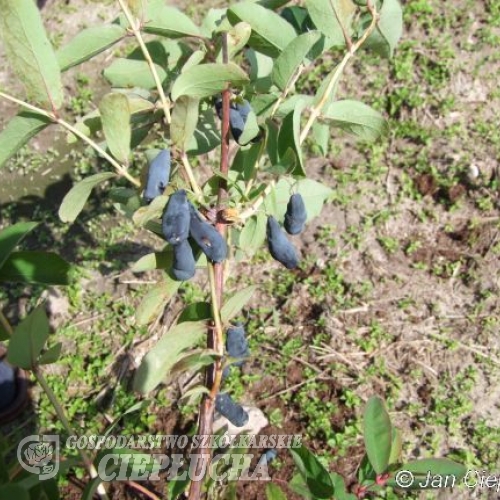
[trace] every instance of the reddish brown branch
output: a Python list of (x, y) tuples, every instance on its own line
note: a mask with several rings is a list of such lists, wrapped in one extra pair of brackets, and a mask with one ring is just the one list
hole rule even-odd
[[(210, 395), (205, 395), (200, 405), (198, 435), (213, 435), (213, 424), (215, 405), (213, 397), (218, 393), (221, 380), (222, 366), (221, 360), (217, 360), (206, 372), (206, 386), (210, 391)], [(227, 196), (227, 183), (226, 179), (229, 169), (229, 123), (230, 91), (227, 87), (222, 93), (222, 119), (221, 142), (221, 154), (220, 169), (222, 176), (219, 180), (217, 203), (217, 214), (223, 209)], [(211, 447), (193, 450), (197, 456), (195, 476), (200, 477), (201, 471), (207, 473), (211, 462)], [(224, 268), (222, 263), (215, 263), (214, 269), (217, 305), (220, 311), (222, 303), (224, 276)], [(221, 353), (223, 352), (222, 341), (213, 322), (208, 329), (207, 347)], [(193, 481), (190, 486), (189, 495), (189, 500), (200, 500), (203, 482), (203, 478), (198, 481)], [(227, 34), (223, 32), (222, 39), (223, 63), (228, 64)], [(217, 215), (216, 228), (221, 234), (225, 236), (226, 226)]]

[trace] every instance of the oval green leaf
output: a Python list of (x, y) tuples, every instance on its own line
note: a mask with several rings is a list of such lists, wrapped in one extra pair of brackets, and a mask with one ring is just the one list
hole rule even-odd
[(171, 138), (173, 143), (178, 146), (181, 150), (185, 150), (189, 144), (197, 127), (199, 115), (199, 99), (186, 96), (182, 96), (177, 100), (172, 113), (170, 129)]
[(177, 38), (187, 36), (201, 37), (202, 36), (198, 27), (192, 22), (190, 18), (176, 8), (166, 6), (162, 0), (153, 2), (148, 10), (148, 19), (150, 20), (143, 28), (145, 32), (167, 37), (170, 38)]
[[(103, 75), (110, 83), (113, 87), (128, 88), (138, 87), (148, 89), (156, 88), (156, 84), (149, 67), (147, 61), (118, 58), (107, 68), (103, 71)], [(167, 75), (163, 68), (155, 64), (155, 68), (161, 82), (165, 80)]]
[(165, 276), (165, 280), (155, 285), (144, 297), (138, 307), (136, 313), (136, 320), (138, 325), (147, 325), (157, 317), (161, 313), (164, 308), (166, 303), (170, 300), (177, 291), (181, 283), (173, 280), (167, 276)]
[(59, 109), (63, 103), (64, 98), (60, 70), (55, 54), (46, 34), (41, 18), (39, 10), (33, 0), (0, 0), (0, 32), (8, 60), (25, 87), (30, 101), (46, 106), (50, 109)]
[(118, 25), (109, 25), (107, 26), (92, 27), (83, 30), (79, 33), (71, 40), (57, 51), (56, 55), (61, 71), (65, 71), (70, 68), (78, 65), (90, 59), (100, 53), (106, 50), (121, 40), (126, 36), (126, 30), (122, 27)]
[(401, 38), (403, 30), (403, 13), (401, 5), (398, 0), (384, 0), (380, 12), (380, 18), (376, 28), (373, 33), (369, 36), (364, 45), (383, 57), (391, 58), (395, 48)]
[(328, 499), (333, 497), (334, 493), (334, 487), (330, 475), (312, 452), (302, 445), (300, 448), (290, 448), (290, 452), (295, 463), (299, 471), (313, 497), (319, 499)]
[(231, 6), (227, 13), (229, 21), (234, 25), (240, 22), (246, 22), (251, 26), (252, 32), (248, 44), (257, 51), (274, 58), (278, 56), (285, 48), (296, 36), (296, 32), (292, 26), (278, 14), (256, 3), (247, 1)]
[(164, 380), (175, 363), (180, 360), (182, 354), (185, 350), (196, 346), (206, 332), (206, 324), (203, 322), (184, 322), (175, 326), (165, 333), (155, 346), (145, 355), (136, 373), (134, 381), (134, 389), (144, 394), (154, 389)]
[(221, 318), (223, 323), (227, 323), (238, 314), (249, 301), (252, 297), (257, 287), (256, 285), (252, 285), (235, 293), (226, 301), (221, 309)]
[(364, 438), (366, 450), (370, 462), (377, 474), (381, 474), (385, 472), (389, 463), (392, 445), (392, 427), (389, 415), (382, 400), (376, 396), (372, 396), (367, 403), (364, 415)]
[(274, 64), (272, 75), (273, 82), (282, 90), (286, 89), (302, 63), (312, 48), (318, 41), (321, 37), (320, 31), (310, 31), (295, 38), (285, 49), (276, 60)]
[(345, 40), (342, 28), (340, 22), (348, 35), (352, 33), (352, 22), (356, 7), (352, 0), (306, 0), (305, 4), (312, 20), (314, 24), (324, 35), (330, 39), (332, 45), (339, 46), (345, 45)]
[(0, 168), (33, 137), (52, 123), (50, 119), (42, 115), (31, 112), (23, 111), (9, 121), (0, 134)]
[(225, 89), (228, 84), (235, 86), (241, 86), (245, 84), (249, 81), (248, 77), (245, 72), (234, 63), (225, 64), (213, 63), (209, 63), (191, 67), (181, 74), (175, 82), (172, 88), (172, 99), (175, 101), (180, 97), (184, 95), (200, 98), (208, 97), (221, 92)]
[(374, 141), (385, 131), (386, 125), (386, 121), (380, 113), (369, 106), (361, 102), (352, 100), (342, 100), (333, 102), (322, 111), (321, 117), (333, 125), (355, 136), (360, 139), (368, 141)]
[(131, 134), (130, 112), (129, 103), (126, 95), (121, 93), (111, 93), (104, 96), (99, 105), (99, 108), (104, 135), (109, 149), (115, 158), (124, 164), (128, 164), (130, 152)]
[(86, 178), (74, 185), (71, 189), (65, 196), (59, 209), (59, 217), (64, 222), (73, 222), (76, 218), (83, 208), (93, 188), (97, 185), (116, 176), (116, 174), (109, 172), (102, 172), (104, 173), (95, 174)]
[(42, 304), (31, 312), (28, 316), (21, 321), (15, 329), (8, 346), (7, 359), (12, 365), (25, 369), (31, 369), (35, 364), (42, 350), (49, 335), (49, 324), (45, 310), (45, 305)]
[(70, 266), (66, 261), (56, 254), (48, 252), (27, 251), (25, 252), (14, 252), (9, 256), (0, 270), (0, 281), (60, 285), (68, 285)]
[(31, 231), (39, 224), (35, 222), (21, 222), (7, 227), (0, 232), (0, 269), (4, 263), (17, 246), (25, 237)]

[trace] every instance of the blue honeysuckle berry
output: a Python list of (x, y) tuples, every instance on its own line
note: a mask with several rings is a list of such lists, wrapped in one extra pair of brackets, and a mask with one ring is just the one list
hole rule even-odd
[(169, 181), (171, 165), (171, 157), (169, 149), (164, 149), (156, 156), (149, 166), (146, 184), (143, 195), (143, 198), (145, 202), (149, 203), (158, 196), (162, 194), (168, 185)]
[(274, 217), (270, 216), (269, 215), (267, 223), (267, 241), (269, 250), (273, 258), (282, 264), (288, 269), (296, 268), (299, 264), (299, 260), (295, 248), (291, 242), (290, 242)]

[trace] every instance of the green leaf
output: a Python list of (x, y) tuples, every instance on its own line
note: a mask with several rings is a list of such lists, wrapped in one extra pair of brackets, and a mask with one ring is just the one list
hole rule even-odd
[(4, 263), (15, 248), (26, 236), (30, 232), (39, 224), (35, 222), (20, 222), (3, 229), (0, 233), (0, 269)]
[(398, 463), (399, 462), (402, 450), (402, 438), (401, 431), (394, 426), (392, 429), (392, 435), (391, 452), (389, 460), (389, 465)]
[(370, 49), (383, 57), (391, 58), (396, 47), (401, 37), (403, 30), (403, 13), (399, 0), (384, 0), (380, 12), (380, 18), (374, 31), (365, 42), (364, 46)]
[(290, 452), (296, 465), (308, 488), (315, 498), (324, 499), (331, 498), (334, 494), (334, 489), (331, 478), (327, 470), (322, 465), (312, 452), (302, 445), (300, 448), (290, 448)]
[(368, 141), (374, 141), (384, 132), (386, 125), (385, 120), (381, 114), (369, 106), (361, 102), (352, 100), (340, 100), (333, 103), (325, 108), (322, 112), (321, 117), (333, 125), (355, 136), (360, 139)]
[(273, 10), (277, 9), (290, 2), (290, 0), (260, 0), (257, 2), (260, 6), (261, 5), (267, 9), (271, 9)]
[[(110, 66), (103, 71), (103, 75), (110, 83), (113, 87), (128, 88), (138, 87), (148, 89), (156, 88), (156, 84), (146, 61), (121, 58), (116, 58)], [(163, 84), (167, 76), (165, 70), (156, 64), (154, 65), (160, 80)]]
[(22, 111), (16, 116), (10, 120), (0, 134), (0, 168), (33, 137), (50, 125), (52, 122), (49, 118), (33, 112)]
[[(139, 226), (145, 226), (148, 222), (153, 221), (157, 221), (161, 218), (168, 199), (168, 196), (160, 195), (155, 198), (149, 205), (143, 206), (136, 210), (132, 218), (134, 223)], [(161, 230), (161, 223), (160, 228)]]
[(226, 64), (212, 63), (208, 63), (191, 67), (181, 74), (176, 80), (172, 88), (172, 98), (175, 102), (179, 97), (185, 95), (200, 98), (208, 97), (219, 93), (226, 88), (229, 83), (234, 86), (241, 86), (249, 81), (248, 77), (245, 72), (233, 63)]
[(305, 4), (312, 20), (317, 28), (329, 39), (334, 46), (345, 46), (345, 40), (339, 20), (349, 36), (352, 32), (352, 22), (356, 7), (352, 0), (306, 0)]
[(199, 110), (199, 99), (186, 96), (182, 96), (177, 101), (172, 112), (170, 130), (171, 138), (172, 142), (182, 150), (187, 148), (191, 141), (198, 124)]
[(391, 452), (392, 442), (392, 427), (389, 415), (382, 400), (378, 396), (373, 396), (368, 401), (365, 409), (364, 418), (364, 438), (366, 450), (368, 458), (376, 473), (380, 474), (384, 473), (387, 469)]
[(30, 500), (30, 494), (26, 489), (19, 485), (15, 483), (6, 484), (0, 485), (0, 500), (10, 500), (14, 499), (19, 500)]
[(178, 478), (174, 478), (168, 481), (168, 500), (177, 500), (186, 490), (191, 481), (187, 474), (185, 477), (177, 479)]
[(45, 305), (43, 304), (34, 309), (28, 316), (19, 323), (10, 339), (8, 347), (7, 360), (13, 365), (25, 369), (31, 369), (36, 363), (37, 359), (41, 352), (49, 335), (49, 324), (45, 309)]
[(276, 485), (272, 483), (268, 483), (266, 486), (266, 499), (269, 500), (286, 500), (287, 498), (283, 491)]
[(172, 251), (170, 247), (167, 251), (150, 253), (142, 257), (132, 265), (131, 271), (135, 273), (147, 271), (157, 269), (166, 269), (172, 265)]
[(325, 94), (327, 90), (330, 85), (332, 80), (336, 80), (333, 85), (332, 90), (326, 97), (323, 107), (324, 108), (331, 104), (335, 101), (336, 96), (338, 87), (338, 82), (343, 72), (337, 72), (338, 66), (335, 67), (326, 78), (323, 79), (316, 92), (313, 100), (312, 104), (316, 106), (325, 99)]
[(188, 371), (192, 371), (196, 372), (199, 371), (205, 367), (213, 364), (220, 356), (215, 351), (206, 349), (198, 352), (191, 352), (180, 357), (171, 370), (172, 375), (176, 375)]
[(197, 321), (211, 319), (212, 315), (211, 305), (206, 302), (198, 302), (189, 305), (185, 308), (179, 317), (176, 323), (180, 323), (188, 321)]
[(289, 177), (282, 177), (270, 194), (264, 201), (264, 209), (267, 215), (272, 215), (279, 220), (283, 219), (290, 196), (295, 192), (302, 194), (308, 217), (307, 222), (319, 215), (325, 202), (334, 191), (324, 184), (310, 179), (302, 179), (294, 183), (293, 179)]
[(187, 153), (191, 155), (198, 155), (206, 153), (214, 149), (220, 145), (221, 140), (219, 128), (215, 120), (215, 114), (212, 106), (202, 103), (200, 107), (200, 111), (197, 126), (192, 137), (187, 146)]
[(318, 122), (314, 122), (312, 129), (312, 136), (316, 145), (319, 149), (322, 155), (325, 156), (328, 154), (329, 149), (329, 145), (331, 137), (330, 132), (330, 128), (328, 124)]
[(126, 30), (122, 27), (118, 25), (108, 25), (88, 28), (81, 31), (68, 43), (59, 49), (56, 53), (56, 55), (61, 71), (65, 71), (70, 68), (78, 65), (90, 59), (111, 47), (126, 36)]
[(445, 458), (428, 458), (426, 459), (421, 459), (412, 461), (402, 465), (400, 469), (408, 470), (413, 473), (427, 475), (428, 471), (432, 471), (432, 475), (453, 475), (459, 478), (464, 477), (467, 471), (467, 467)]
[(39, 359), (39, 364), (43, 365), (44, 364), (51, 364), (57, 362), (60, 357), (62, 348), (62, 343), (58, 342), (42, 354)]
[(247, 117), (244, 128), (243, 132), (239, 138), (238, 143), (242, 145), (247, 145), (260, 134), (260, 130), (255, 113), (251, 110)]
[(73, 222), (82, 210), (93, 188), (97, 185), (117, 176), (116, 174), (109, 172), (104, 172), (92, 175), (80, 181), (72, 187), (70, 191), (65, 196), (60, 207), (58, 212), (60, 219), (64, 222)]
[(292, 40), (296, 37), (296, 33), (292, 26), (279, 15), (255, 3), (247, 1), (235, 4), (227, 11), (227, 15), (230, 22), (234, 25), (240, 22), (246, 22), (251, 26), (252, 32), (248, 44), (257, 51), (274, 58), (278, 56)]
[(266, 236), (266, 229), (267, 219), (266, 215), (262, 213), (258, 213), (247, 220), (243, 229), (241, 232), (239, 240), (239, 246), (244, 253), (249, 257), (253, 256), (262, 245), (264, 244)]
[(59, 67), (52, 47), (47, 37), (38, 8), (32, 0), (0, 0), (0, 33), (2, 37), (7, 58), (26, 89), (29, 99), (38, 104), (49, 107), (49, 109), (59, 109), (63, 103), (63, 89)]
[(34, 251), (28, 251), (24, 252), (12, 252), (0, 270), (0, 281), (27, 283), (31, 283), (61, 285), (68, 285), (70, 266), (66, 261), (56, 254), (48, 252)]
[(99, 104), (99, 108), (104, 135), (109, 149), (115, 158), (124, 164), (128, 164), (130, 152), (131, 133), (130, 114), (129, 102), (125, 94), (119, 93), (109, 93), (104, 96)]
[(344, 478), (340, 475), (334, 472), (333, 471), (330, 475), (334, 487), (335, 493), (335, 500), (357, 500), (356, 495), (347, 492), (346, 486)]
[(126, 0), (128, 6), (133, 16), (138, 20), (142, 21), (146, 18), (148, 11), (148, 0)]
[[(391, 472), (387, 485), (397, 488), (403, 488), (395, 479), (400, 471), (410, 472), (412, 475), (412, 483), (403, 489), (408, 490), (433, 489), (442, 487), (442, 483), (447, 480), (457, 482), (463, 478), (467, 473), (468, 469), (464, 466), (446, 458), (429, 458), (411, 461), (400, 466), (398, 470)], [(432, 477), (440, 477), (441, 481), (437, 480), (433, 486)], [(426, 481), (430, 472), (431, 482)]]
[(203, 322), (184, 322), (175, 326), (165, 333), (155, 346), (145, 355), (136, 373), (134, 381), (134, 389), (144, 394), (156, 388), (166, 377), (170, 370), (179, 359), (182, 352), (188, 348), (195, 347), (202, 338), (206, 331), (206, 324)]
[(177, 291), (181, 283), (173, 280), (166, 275), (164, 281), (154, 286), (144, 297), (137, 309), (136, 314), (136, 320), (138, 325), (144, 325), (148, 324), (156, 318), (161, 313), (164, 308), (166, 303), (170, 300)]
[[(0, 325), (0, 341), (8, 340), (10, 337), (10, 332), (6, 330), (6, 329), (1, 322)], [(1, 466), (1, 462), (0, 464)]]
[(261, 150), (261, 143), (257, 143), (245, 148), (239, 148), (235, 156), (231, 166), (231, 172), (237, 172), (242, 179), (247, 182), (254, 176)]
[[(252, 32), (252, 28), (247, 22), (242, 22), (235, 25), (227, 32), (227, 36), (228, 54), (230, 60), (234, 58), (238, 52), (242, 50), (247, 43), (250, 37)], [(222, 62), (222, 49), (218, 55), (218, 62)]]
[(297, 161), (291, 175), (305, 177), (306, 175), (302, 154), (302, 149), (300, 145), (300, 121), (301, 113), (306, 104), (305, 101), (299, 100), (294, 110), (289, 113), (284, 119), (279, 132), (278, 139), (278, 151), (280, 159), (284, 158), (288, 150), (292, 150), (295, 153)]
[[(248, 49), (244, 52), (250, 64), (250, 78), (256, 92), (263, 93), (268, 93), (273, 85), (271, 76), (274, 64), (274, 59), (258, 52), (252, 49)], [(276, 101), (278, 96), (274, 97)], [(258, 99), (258, 96), (254, 97)]]
[(321, 37), (320, 31), (311, 31), (296, 37), (284, 50), (275, 61), (272, 76), (273, 82), (282, 90), (286, 89), (304, 60), (314, 45)]
[(221, 318), (223, 323), (227, 323), (233, 318), (238, 315), (245, 305), (249, 302), (258, 286), (252, 285), (231, 295), (231, 296), (223, 305), (220, 312), (221, 314)]
[(148, 10), (148, 18), (150, 21), (146, 23), (143, 29), (145, 32), (167, 37), (172, 38), (177, 38), (187, 36), (202, 37), (201, 33), (198, 27), (192, 22), (190, 18), (176, 8), (167, 6), (160, 0), (152, 3)]
[(289, 484), (291, 490), (303, 498), (307, 500), (314, 500), (312, 495), (301, 474), (295, 474)]

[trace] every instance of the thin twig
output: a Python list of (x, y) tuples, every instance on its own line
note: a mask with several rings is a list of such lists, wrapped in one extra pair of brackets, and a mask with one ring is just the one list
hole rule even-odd
[(352, 47), (352, 40), (347, 32), (346, 28), (343, 23), (335, 5), (335, 3), (331, 0), (330, 1), (330, 3), (331, 7), (340, 26), (346, 43), (347, 49), (350, 51)]
[(123, 12), (138, 43), (152, 74), (162, 105), (166, 123), (170, 125), (171, 119), (169, 102), (165, 95), (162, 84), (155, 66), (141, 33), (140, 27), (140, 23), (136, 23), (131, 12), (123, 0), (118, 0), (118, 1)]
[[(223, 355), (223, 335), (220, 317), (220, 308), (222, 304), (224, 277), (224, 263), (209, 264), (209, 276), (211, 288), (213, 323), (208, 330), (207, 347)], [(200, 405), (198, 435), (213, 435), (213, 422), (215, 407), (215, 397), (218, 392), (222, 376), (222, 361), (219, 357), (207, 370), (206, 377), (206, 385), (210, 391), (210, 395), (204, 395)], [(228, 195), (226, 179), (229, 171), (229, 121), (230, 91), (228, 86), (222, 93), (222, 117), (220, 170), (222, 175), (219, 180), (217, 203), (217, 213), (222, 209)], [(196, 462), (197, 468), (194, 475), (199, 477), (201, 472), (209, 470), (213, 451), (207, 446), (196, 451), (202, 457)], [(188, 500), (200, 500), (203, 478), (197, 481), (191, 481)], [(228, 56), (227, 33), (222, 33), (223, 64), (228, 64)], [(218, 219), (215, 228), (225, 237), (226, 225)]]
[(201, 189), (198, 184), (195, 177), (190, 163), (186, 153), (182, 151), (181, 156), (181, 160), (183, 164), (185, 171), (190, 183), (191, 187), (193, 191), (199, 199), (202, 197), (202, 193)]
[(321, 113), (323, 107), (327, 101), (346, 65), (374, 30), (378, 21), (379, 17), (375, 6), (368, 2), (368, 7), (372, 16), (372, 22), (361, 38), (354, 44), (350, 48), (346, 53), (344, 57), (336, 69), (334, 75), (331, 79), (323, 95), (317, 104), (313, 108), (306, 124), (300, 135), (300, 144), (303, 144), (312, 126)]
[[(34, 366), (32, 370), (35, 377), (47, 396), (53, 407), (62, 425), (70, 436), (75, 434), (56, 396), (40, 370), (38, 366)], [(79, 453), (92, 479), (97, 478), (98, 476), (96, 469), (90, 458), (83, 449), (78, 449)], [(103, 500), (107, 500), (108, 498), (106, 491), (102, 483), (97, 488), (97, 492)]]
[(160, 498), (156, 495), (147, 489), (143, 486), (136, 482), (131, 480), (129, 480), (125, 482), (130, 486), (143, 494), (152, 500), (160, 500)]
[(57, 116), (53, 113), (37, 107), (16, 98), (3, 92), (0, 92), (0, 96), (25, 108), (48, 118), (55, 123), (60, 125), (93, 148), (97, 153), (105, 159), (117, 170), (118, 174), (124, 177), (136, 186), (140, 186), (140, 182), (128, 173), (125, 167), (124, 167), (105, 151), (96, 143), (76, 128)]
[(8, 320), (1, 310), (0, 311), (0, 323), (4, 328), (10, 337), (11, 336), (13, 335), (13, 329)]

